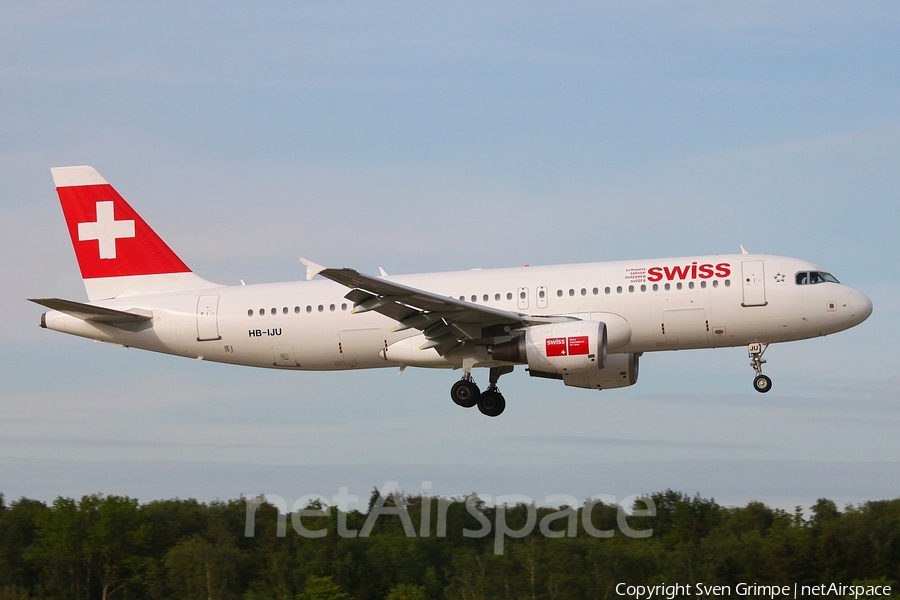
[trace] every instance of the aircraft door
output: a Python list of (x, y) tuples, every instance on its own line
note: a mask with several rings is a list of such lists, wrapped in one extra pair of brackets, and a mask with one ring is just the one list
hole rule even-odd
[(519, 310), (524, 310), (528, 309), (529, 305), (529, 296), (527, 287), (520, 287), (517, 291), (517, 305)]
[(743, 299), (742, 306), (746, 307), (759, 306), (763, 306), (767, 305), (765, 289), (764, 265), (763, 261), (744, 261), (742, 264), (742, 279)]
[(340, 351), (345, 366), (352, 367), (367, 367), (380, 366), (384, 364), (384, 360), (379, 354), (385, 347), (385, 341), (379, 328), (369, 328), (367, 329), (340, 330)]
[(546, 286), (538, 286), (536, 291), (537, 293), (537, 298), (536, 302), (539, 309), (544, 309), (548, 307), (548, 291)]
[(218, 328), (217, 317), (217, 311), (219, 295), (203, 295), (198, 297), (197, 312), (197, 341), (209, 341), (221, 339)]
[(679, 348), (702, 348), (708, 345), (709, 328), (704, 308), (694, 308), (692, 309), (673, 309), (663, 311), (663, 330), (667, 344)]

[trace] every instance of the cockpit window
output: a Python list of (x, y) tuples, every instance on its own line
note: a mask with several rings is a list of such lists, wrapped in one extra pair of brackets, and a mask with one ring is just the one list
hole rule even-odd
[(797, 285), (801, 285), (814, 284), (827, 282), (840, 283), (834, 276), (826, 272), (810, 271), (812, 272), (798, 272), (796, 275), (796, 281)]

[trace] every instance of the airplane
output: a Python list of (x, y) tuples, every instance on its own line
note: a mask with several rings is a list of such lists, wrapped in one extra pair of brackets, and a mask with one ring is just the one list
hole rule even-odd
[[(86, 165), (51, 169), (88, 298), (88, 303), (56, 298), (30, 299), (50, 310), (41, 315), (41, 327), (95, 340), (196, 359), (275, 369), (327, 371), (395, 367), (462, 369), (462, 377), (451, 386), (452, 402), (496, 418), (507, 406), (497, 384), (501, 376), (524, 364), (530, 376), (560, 380), (567, 386), (601, 390), (631, 386), (637, 382), (640, 358), (645, 352), (746, 346), (754, 372), (753, 389), (764, 393), (772, 389), (771, 379), (762, 373), (763, 355), (770, 344), (818, 337), (848, 329), (865, 321), (874, 310), (870, 299), (812, 263), (788, 257), (750, 254), (741, 245), (741, 254), (492, 269), (390, 276), (381, 268), (378, 277), (347, 268), (326, 268), (304, 258), (306, 281), (227, 286), (202, 279), (189, 268), (95, 169)], [(488, 387), (482, 393), (471, 374), (474, 368), (488, 368)]]

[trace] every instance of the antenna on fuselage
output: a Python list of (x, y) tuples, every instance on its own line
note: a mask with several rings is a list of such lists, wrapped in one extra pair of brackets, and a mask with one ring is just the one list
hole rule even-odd
[(750, 254), (746, 248), (741, 244), (740, 246), (741, 252), (741, 253), (746, 255), (749, 254)]

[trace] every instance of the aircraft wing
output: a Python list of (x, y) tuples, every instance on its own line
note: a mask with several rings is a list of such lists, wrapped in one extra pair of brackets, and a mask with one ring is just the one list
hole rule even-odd
[(28, 300), (51, 309), (68, 314), (85, 321), (116, 326), (125, 326), (137, 324), (152, 320), (152, 315), (113, 309), (67, 300), (54, 298)]
[(433, 347), (443, 355), (464, 340), (470, 340), (476, 343), (492, 343), (497, 338), (508, 337), (511, 331), (530, 325), (570, 321), (575, 319), (564, 316), (534, 316), (476, 304), (393, 282), (381, 277), (368, 276), (353, 269), (326, 268), (301, 258), (307, 269), (307, 280), (318, 274), (351, 289), (344, 297), (356, 303), (352, 313), (375, 311), (399, 322), (392, 331), (400, 331), (411, 328), (423, 331), (427, 340), (422, 349)]

